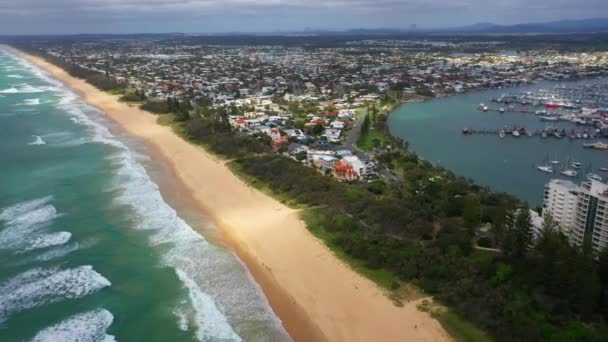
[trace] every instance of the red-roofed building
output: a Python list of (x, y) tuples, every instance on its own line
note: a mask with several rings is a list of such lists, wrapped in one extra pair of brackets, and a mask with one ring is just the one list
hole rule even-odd
[(358, 175), (351, 165), (341, 159), (340, 161), (336, 162), (332, 168), (332, 176), (339, 180), (352, 181), (357, 179)]

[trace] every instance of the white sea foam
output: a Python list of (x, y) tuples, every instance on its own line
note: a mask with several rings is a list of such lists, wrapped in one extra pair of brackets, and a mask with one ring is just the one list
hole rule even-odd
[(12, 87), (11, 88), (7, 88), (7, 89), (0, 90), (0, 93), (7, 94), (13, 93), (17, 93), (20, 91), (16, 88)]
[[(215, 303), (211, 297), (203, 292), (195, 282), (186, 275), (183, 271), (177, 270), (176, 273), (180, 279), (188, 289), (191, 302), (195, 310), (195, 320), (199, 325), (197, 331), (197, 338), (201, 341), (211, 338), (220, 340), (239, 341), (242, 340), (231, 328), (225, 316), (222, 315), (216, 307)], [(205, 323), (202, 325), (199, 323)]]
[(46, 226), (59, 216), (54, 206), (47, 204), (51, 197), (46, 197), (39, 199), (20, 203), (16, 205), (3, 209), (0, 213), (0, 221), (3, 221), (5, 228), (0, 231), (0, 249), (22, 249), (28, 245), (28, 241), (34, 236), (39, 234), (40, 229)]
[(39, 98), (35, 98), (33, 99), (25, 99), (22, 105), (27, 105), (31, 106), (38, 105), (40, 104), (40, 100)]
[(113, 315), (108, 311), (104, 309), (100, 309), (83, 313), (71, 317), (55, 325), (46, 328), (39, 332), (32, 340), (32, 342), (55, 342), (59, 341), (64, 342), (105, 342), (116, 341), (113, 336), (106, 334), (107, 330), (113, 321)]
[(46, 248), (54, 246), (62, 245), (68, 242), (72, 235), (71, 233), (62, 231), (62, 232), (51, 233), (38, 235), (29, 243), (29, 246), (24, 249), (23, 252), (27, 252), (33, 250)]
[(13, 87), (1, 90), (0, 89), (0, 93), (7, 94), (22, 94), (37, 93), (41, 93), (47, 91), (52, 90), (52, 88), (46, 87), (35, 87), (28, 84), (21, 84)]
[(69, 254), (73, 252), (82, 248), (81, 244), (77, 243), (78, 242), (74, 242), (69, 244), (54, 248), (46, 251), (28, 260), (24, 260), (23, 265), (29, 262), (33, 262), (38, 261), (44, 262), (64, 257)]
[(66, 300), (81, 298), (96, 292), (103, 288), (112, 285), (109, 281), (94, 270), (92, 266), (88, 265), (75, 268), (62, 270), (54, 269), (34, 269), (14, 277), (0, 285), (0, 322), (6, 321), (13, 314), (26, 310)]
[(23, 78), (24, 76), (16, 74), (11, 74), (7, 75), (8, 78), (12, 78), (19, 79)]
[(44, 205), (27, 211), (21, 212), (18, 216), (14, 216), (6, 221), (6, 224), (8, 227), (15, 226), (22, 228), (29, 228), (41, 224), (47, 223), (59, 216), (54, 206), (50, 205)]
[(5, 221), (9, 221), (13, 220), (22, 214), (32, 210), (40, 207), (50, 202), (53, 198), (51, 195), (43, 197), (18, 203), (14, 205), (4, 208), (0, 210), (0, 220)]
[(185, 310), (185, 309), (181, 307), (173, 311), (173, 313), (177, 318), (178, 326), (178, 328), (183, 331), (188, 331), (190, 323), (189, 322), (189, 315)]
[[(117, 179), (113, 189), (117, 194), (115, 198), (118, 203), (132, 207), (136, 215), (136, 228), (153, 231), (149, 241), (154, 245), (163, 245), (166, 252), (163, 257), (164, 262), (175, 269), (178, 276), (187, 288), (194, 311), (185, 319), (182, 311), (176, 314), (178, 323), (191, 322), (199, 338), (208, 339), (218, 336), (222, 338), (238, 339), (238, 333), (247, 333), (246, 326), (256, 322), (273, 325), (283, 336), (285, 340), (290, 340), (272, 311), (261, 290), (246, 269), (233, 254), (210, 245), (185, 222), (177, 214), (172, 208), (165, 203), (156, 184), (151, 181), (144, 167), (136, 161), (135, 156), (129, 150), (117, 152), (111, 159), (116, 168)], [(234, 327), (228, 322), (235, 322)]]
[(42, 138), (42, 137), (34, 135), (35, 139), (33, 142), (28, 143), (28, 145), (45, 145), (46, 143)]
[(78, 146), (90, 142), (90, 138), (84, 137), (78, 137), (75, 133), (71, 132), (57, 132), (53, 133), (46, 134), (42, 136), (45, 141), (50, 145), (54, 147), (69, 147)]
[(118, 203), (132, 207), (136, 217), (136, 228), (153, 231), (149, 241), (154, 245), (165, 245), (172, 246), (164, 258), (165, 263), (175, 269), (178, 276), (188, 290), (189, 298), (194, 310), (189, 317), (177, 316), (178, 324), (184, 327), (183, 322), (192, 321), (198, 339), (203, 340), (225, 339), (238, 342), (240, 338), (231, 326), (223, 311), (209, 294), (204, 292), (209, 290), (198, 285), (187, 271), (181, 269), (181, 264), (202, 261), (194, 258), (208, 258), (212, 255), (201, 254), (201, 250), (208, 253), (211, 246), (199, 235), (192, 230), (163, 200), (156, 184), (151, 181), (142, 165), (136, 162), (132, 153), (126, 149), (113, 155), (112, 162), (116, 167), (117, 179), (114, 190), (118, 193), (116, 199)]

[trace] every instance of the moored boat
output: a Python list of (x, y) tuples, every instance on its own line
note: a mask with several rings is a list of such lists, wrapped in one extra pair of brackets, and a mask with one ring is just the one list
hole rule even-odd
[(537, 166), (537, 169), (540, 171), (547, 173), (553, 173), (553, 169), (552, 166), (548, 165), (540, 165), (542, 166)]
[(589, 148), (601, 150), (608, 150), (608, 144), (604, 143), (604, 142), (599, 141), (594, 143), (587, 143), (582, 145), (586, 148)]
[(557, 117), (549, 116), (539, 116), (540, 120), (543, 121), (558, 121), (558, 118)]
[(578, 173), (577, 172), (573, 170), (568, 169), (566, 170), (561, 171), (561, 174), (568, 177), (576, 177)]

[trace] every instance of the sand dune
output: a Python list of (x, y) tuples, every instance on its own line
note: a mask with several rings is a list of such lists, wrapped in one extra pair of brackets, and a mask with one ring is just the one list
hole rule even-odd
[(194, 200), (214, 219), (227, 243), (244, 260), (263, 289), (271, 304), (295, 341), (441, 341), (451, 339), (438, 322), (425, 313), (418, 311), (415, 302), (406, 303), (403, 307), (396, 307), (375, 284), (356, 273), (332, 254), (323, 243), (310, 234), (296, 211), (285, 206), (271, 197), (252, 188), (231, 173), (223, 161), (211, 155), (204, 150), (181, 139), (168, 128), (157, 124), (156, 116), (118, 101), (117, 97), (100, 91), (82, 80), (71, 77), (63, 70), (39, 58), (15, 51), (19, 55), (40, 67), (78, 92), (87, 103), (102, 110), (129, 133), (142, 139), (173, 167), (175, 174), (189, 191)]

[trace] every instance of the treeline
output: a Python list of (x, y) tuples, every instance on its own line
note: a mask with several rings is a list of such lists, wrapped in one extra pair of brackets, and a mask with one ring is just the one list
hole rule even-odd
[(39, 50), (26, 46), (19, 46), (17, 47), (31, 54), (39, 56), (51, 63), (63, 69), (71, 75), (71, 76), (82, 79), (99, 89), (105, 91), (110, 91), (119, 92), (124, 90), (125, 85), (116, 81), (110, 77), (103, 73), (85, 68), (73, 63), (57, 57), (44, 53)]
[(194, 109), (189, 100), (180, 101), (174, 98), (168, 97), (164, 100), (143, 98), (147, 100), (140, 106), (141, 109), (157, 114), (167, 114), (171, 113), (175, 114), (175, 120), (180, 122), (189, 120), (193, 112)]

